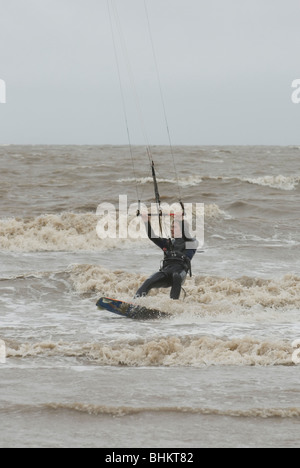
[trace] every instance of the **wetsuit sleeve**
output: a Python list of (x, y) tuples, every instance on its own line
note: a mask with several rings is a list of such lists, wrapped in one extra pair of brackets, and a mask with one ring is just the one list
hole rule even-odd
[(199, 242), (196, 240), (194, 240), (193, 243), (194, 244), (193, 247), (195, 248), (190, 249), (186, 249), (185, 254), (190, 260), (192, 260), (197, 251), (198, 245), (199, 247)]
[(163, 249), (167, 248), (167, 244), (168, 240), (163, 238), (157, 237), (152, 228), (152, 226), (150, 221), (149, 219), (147, 224), (146, 222), (146, 227), (148, 236), (151, 241), (157, 246), (163, 250)]

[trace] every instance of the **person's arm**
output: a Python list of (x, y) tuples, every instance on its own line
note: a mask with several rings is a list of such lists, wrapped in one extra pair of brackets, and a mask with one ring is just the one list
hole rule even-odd
[(143, 221), (144, 221), (148, 237), (153, 243), (161, 249), (164, 250), (167, 246), (167, 239), (161, 238), (162, 237), (157, 237), (153, 230), (151, 223), (151, 217), (150, 215), (142, 214)]
[(199, 243), (195, 238), (194, 240), (190, 240), (186, 243), (188, 244), (192, 244), (193, 245), (191, 246), (195, 248), (191, 248), (186, 249), (185, 254), (190, 260), (192, 260), (197, 251), (198, 245), (199, 247)]

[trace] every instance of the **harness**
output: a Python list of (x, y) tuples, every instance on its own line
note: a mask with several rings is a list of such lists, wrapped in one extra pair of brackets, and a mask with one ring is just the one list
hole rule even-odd
[(177, 264), (181, 264), (184, 270), (192, 276), (191, 260), (185, 253), (185, 243), (184, 239), (175, 239), (174, 245), (170, 238), (168, 242), (168, 247), (164, 249), (164, 259), (162, 262), (161, 271), (171, 265)]

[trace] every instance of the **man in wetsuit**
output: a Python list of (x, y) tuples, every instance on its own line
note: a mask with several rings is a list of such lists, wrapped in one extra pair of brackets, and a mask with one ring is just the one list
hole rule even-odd
[(152, 288), (166, 288), (171, 287), (170, 297), (175, 300), (179, 299), (182, 287), (189, 272), (192, 277), (191, 268), (191, 261), (195, 254), (199, 245), (197, 240), (190, 238), (185, 235), (184, 225), (184, 221), (180, 220), (173, 215), (171, 225), (171, 239), (156, 237), (152, 229), (150, 219), (147, 215), (143, 215), (143, 219), (146, 225), (148, 236), (152, 242), (164, 251), (164, 258), (160, 271), (156, 273), (146, 280), (137, 292), (135, 298), (139, 297), (146, 296)]

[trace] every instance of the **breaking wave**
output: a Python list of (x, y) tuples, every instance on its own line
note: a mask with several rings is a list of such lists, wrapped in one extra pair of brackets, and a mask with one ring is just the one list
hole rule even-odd
[(253, 418), (270, 419), (274, 418), (287, 419), (294, 419), (300, 417), (300, 407), (270, 407), (239, 409), (223, 409), (208, 407), (169, 406), (142, 406), (138, 407), (130, 406), (111, 406), (78, 402), (67, 403), (61, 402), (52, 402), (37, 405), (23, 404), (8, 405), (4, 408), (0, 408), (0, 414), (4, 414), (16, 413), (20, 414), (33, 413), (44, 411), (48, 412), (51, 411), (61, 412), (63, 411), (76, 412), (99, 417), (104, 416), (119, 418), (147, 413), (165, 415), (173, 413), (187, 415), (223, 416), (237, 418)]
[[(157, 182), (161, 184), (161, 183), (172, 184), (178, 184), (181, 188), (185, 188), (197, 186), (202, 183), (202, 178), (199, 176), (190, 176), (183, 178), (179, 178), (177, 181), (177, 178), (170, 179), (166, 178), (157, 178)], [(153, 178), (151, 177), (143, 177), (141, 178), (126, 178), (118, 179), (117, 182), (120, 183), (136, 183), (140, 185), (151, 184), (153, 184)]]
[(0, 248), (3, 250), (29, 252), (33, 251), (86, 250), (96, 250), (99, 246), (100, 241), (97, 236), (95, 227), (97, 223), (97, 219), (95, 215), (89, 214), (82, 214), (64, 213), (59, 215), (54, 214), (44, 215), (35, 218), (29, 219), (16, 218), (4, 220), (0, 220)]
[[(187, 294), (184, 304), (185, 309), (189, 308), (194, 313), (215, 315), (236, 310), (252, 308), (258, 305), (264, 308), (269, 308), (273, 310), (283, 308), (300, 308), (300, 277), (293, 275), (286, 275), (280, 279), (267, 279), (247, 277), (247, 276), (235, 279), (229, 278), (206, 276), (195, 276), (188, 281), (185, 287)], [(131, 273), (119, 270), (112, 271), (95, 265), (74, 265), (70, 271), (72, 283), (76, 291), (80, 293), (97, 293), (112, 297), (132, 298), (140, 283), (147, 278), (143, 275)], [(164, 305), (164, 299), (168, 300), (168, 291), (160, 290), (161, 304)], [(176, 304), (172, 301), (172, 310), (178, 313), (178, 308), (182, 307), (182, 301)], [(145, 298), (146, 305), (151, 305), (152, 298), (150, 293), (149, 297)], [(169, 300), (165, 306), (170, 308)], [(155, 293), (157, 302), (157, 294)]]
[(300, 408), (296, 407), (286, 408), (254, 408), (234, 410), (222, 410), (215, 408), (210, 408), (178, 407), (180, 406), (168, 407), (115, 407), (78, 403), (72, 403), (68, 404), (60, 403), (51, 403), (46, 405), (47, 408), (57, 410), (66, 410), (79, 412), (97, 416), (102, 415), (107, 415), (117, 417), (121, 417), (145, 413), (158, 413), (162, 414), (175, 413), (206, 415), (211, 415), (235, 417), (254, 418), (300, 418)]
[[(169, 289), (153, 290), (147, 297), (136, 299), (137, 304), (150, 308), (154, 308), (167, 313), (171, 317), (165, 320), (202, 324), (220, 321), (224, 323), (235, 322), (247, 324), (251, 322), (280, 324), (284, 322), (286, 327), (290, 327), (291, 332), (297, 328), (299, 320), (300, 296), (300, 277), (293, 275), (287, 275), (277, 279), (267, 279), (246, 277), (231, 278), (195, 275), (185, 283), (186, 297), (174, 302), (169, 298)], [(147, 276), (141, 273), (133, 273), (122, 270), (111, 270), (100, 266), (87, 264), (75, 264), (62, 271), (50, 272), (44, 271), (12, 276), (0, 277), (0, 283), (7, 282), (12, 290), (17, 290), (20, 286), (19, 281), (22, 280), (22, 287), (27, 288), (28, 294), (34, 294), (34, 300), (39, 301), (39, 295), (50, 285), (60, 295), (74, 293), (82, 296), (90, 302), (93, 309), (100, 296), (113, 297), (132, 303), (134, 295)]]
[(281, 175), (276, 176), (267, 176), (255, 178), (243, 178), (242, 180), (251, 184), (259, 185), (261, 186), (265, 186), (277, 189), (289, 191), (295, 190), (298, 185), (300, 181), (300, 176), (292, 176), (288, 177)]
[(56, 342), (20, 343), (22, 344), (7, 342), (7, 358), (19, 358), (46, 357), (65, 358), (74, 357), (85, 363), (91, 363), (103, 366), (154, 367), (160, 366), (169, 367), (179, 366), (200, 367), (209, 365), (262, 366), (269, 366), (282, 365), (289, 366), (293, 365), (292, 356), (294, 350), (291, 344), (285, 342), (261, 340), (248, 337), (233, 339), (224, 339), (207, 336), (191, 337), (172, 337), (157, 338), (147, 341), (138, 340), (129, 342), (102, 343), (90, 342), (92, 343), (66, 342), (62, 341)]
[[(47, 251), (100, 251), (112, 248), (121, 248), (138, 242), (127, 239), (100, 239), (97, 235), (96, 229), (100, 218), (96, 214), (90, 213), (81, 214), (77, 213), (64, 213), (60, 214), (45, 214), (34, 218), (26, 219), (20, 218), (0, 219), (0, 249), (6, 251), (26, 252)], [(225, 213), (215, 204), (205, 205), (205, 216), (207, 220), (225, 217)]]
[[(256, 319), (263, 322), (268, 318), (277, 321), (287, 320), (286, 314), (298, 320), (300, 304), (300, 277), (289, 274), (280, 278), (274, 279), (255, 278), (246, 276), (238, 278), (193, 275), (185, 284), (186, 297), (174, 302), (169, 297), (169, 289), (152, 290), (147, 297), (138, 299), (137, 303), (150, 308), (154, 306), (153, 301), (155, 296), (155, 308), (165, 312), (177, 318), (181, 316), (193, 319), (234, 318), (238, 320)], [(9, 281), (10, 287), (14, 288), (14, 281), (25, 280), (30, 285), (32, 281), (36, 281), (36, 288), (43, 288), (48, 284), (54, 284), (56, 289), (68, 285), (67, 291), (73, 290), (77, 294), (84, 295), (96, 301), (99, 296), (114, 297), (131, 302), (137, 289), (148, 275), (120, 270), (112, 270), (101, 266), (86, 264), (74, 264), (62, 271), (51, 271), (31, 272), (14, 276), (1, 277), (0, 282)], [(61, 289), (61, 294), (65, 291)]]
[[(269, 175), (258, 177), (238, 177), (216, 176), (193, 175), (193, 176), (182, 177), (178, 179), (174, 178), (169, 179), (165, 178), (161, 178), (157, 180), (159, 183), (172, 184), (172, 185), (177, 184), (182, 188), (189, 188), (198, 186), (204, 182), (209, 182), (213, 183), (214, 181), (227, 182), (234, 181), (243, 182), (288, 191), (295, 190), (300, 182), (300, 176)], [(136, 183), (140, 185), (153, 184), (153, 180), (152, 177), (137, 178), (139, 179), (129, 178), (123, 178), (116, 181), (119, 183)]]

